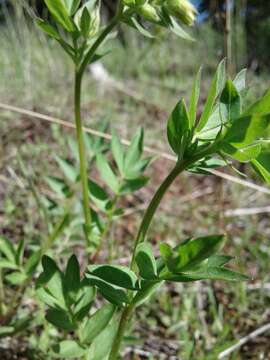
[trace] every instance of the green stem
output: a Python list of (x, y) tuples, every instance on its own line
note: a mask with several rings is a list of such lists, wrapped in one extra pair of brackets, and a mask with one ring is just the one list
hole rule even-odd
[(134, 304), (132, 304), (128, 306), (123, 310), (118, 329), (108, 360), (117, 360), (120, 348), (125, 331), (127, 324), (129, 321), (131, 317), (134, 308)]
[[(175, 166), (160, 186), (154, 195), (145, 213), (136, 238), (135, 244), (133, 250), (131, 263), (130, 268), (134, 270), (135, 262), (135, 256), (137, 247), (140, 243), (144, 241), (148, 230), (152, 220), (159, 205), (165, 194), (173, 182), (177, 177), (181, 173), (186, 169), (192, 164), (203, 158), (205, 155), (209, 154), (214, 150), (214, 146), (211, 147), (202, 150), (202, 152), (198, 151), (196, 155), (188, 160), (179, 162), (177, 162)], [(121, 344), (126, 327), (128, 322), (132, 316), (133, 311), (135, 307), (135, 303), (132, 303), (123, 310), (117, 334), (115, 338), (109, 360), (116, 360), (119, 353)]]
[(91, 213), (89, 204), (88, 187), (87, 164), (86, 160), (83, 133), (81, 117), (81, 93), (82, 75), (83, 73), (76, 71), (75, 76), (75, 89), (74, 96), (76, 132), (80, 163), (80, 175), (82, 190), (83, 202), (83, 206), (85, 222), (85, 233), (87, 247), (89, 244), (89, 235), (91, 228)]
[(79, 68), (78, 72), (82, 74), (83, 74), (86, 68), (91, 62), (98, 48), (113, 29), (117, 24), (119, 21), (121, 17), (121, 9), (119, 12), (104, 29), (89, 50), (85, 56)]
[(149, 205), (145, 213), (138, 232), (133, 250), (132, 258), (130, 267), (133, 269), (135, 264), (135, 256), (137, 247), (140, 243), (144, 241), (148, 230), (154, 215), (163, 197), (173, 182), (176, 178), (186, 167), (185, 163), (176, 164), (176, 165), (163, 182), (159, 188), (156, 192)]

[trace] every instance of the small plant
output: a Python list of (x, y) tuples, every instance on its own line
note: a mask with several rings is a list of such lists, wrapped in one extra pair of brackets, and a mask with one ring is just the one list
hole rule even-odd
[[(68, 261), (64, 272), (48, 254), (42, 257), (43, 271), (36, 282), (36, 294), (40, 301), (46, 305), (46, 321), (57, 330), (53, 346), (48, 346), (43, 352), (43, 356), (63, 358), (83, 358), (91, 360), (118, 360), (124, 335), (136, 308), (143, 304), (164, 282), (190, 282), (209, 279), (214, 280), (240, 281), (247, 280), (247, 276), (231, 269), (227, 265), (233, 258), (221, 252), (226, 238), (224, 234), (205, 235), (201, 237), (184, 239), (174, 248), (163, 242), (159, 243), (159, 256), (155, 256), (147, 236), (150, 225), (164, 196), (175, 179), (185, 171), (207, 175), (210, 169), (228, 165), (233, 167), (233, 162), (250, 163), (258, 174), (270, 184), (269, 126), (270, 122), (270, 90), (251, 107), (245, 107), (244, 100), (246, 89), (246, 70), (241, 71), (233, 81), (226, 77), (225, 60), (219, 64), (213, 80), (201, 115), (199, 117), (198, 106), (200, 94), (201, 70), (197, 73), (188, 105), (183, 98), (176, 105), (167, 122), (167, 139), (176, 159), (175, 165), (156, 191), (143, 216), (134, 243), (129, 267), (117, 265), (119, 252), (109, 234), (112, 224), (122, 213), (119, 203), (120, 198), (143, 187), (149, 179), (143, 174), (152, 159), (143, 157), (143, 130), (139, 129), (126, 150), (115, 132), (109, 147), (102, 142), (96, 143), (83, 136), (81, 113), (81, 84), (86, 67), (104, 55), (98, 52), (100, 46), (119, 23), (125, 23), (147, 36), (152, 36), (146, 23), (168, 28), (184, 38), (191, 38), (179, 24), (191, 25), (195, 21), (196, 9), (186, 0), (143, 1), (135, 0), (124, 0), (119, 2), (116, 16), (104, 28), (100, 23), (100, 2), (91, 0), (81, 4), (81, 0), (44, 0), (55, 21), (55, 25), (39, 19), (38, 24), (46, 33), (57, 41), (71, 58), (75, 66), (75, 81), (74, 102), (78, 152), (78, 162), (68, 160), (64, 157), (57, 157), (56, 160), (63, 173), (63, 178), (50, 177), (46, 180), (55, 195), (54, 199), (44, 199), (44, 203), (60, 219), (46, 244), (36, 253), (23, 262), (23, 242), (16, 248), (3, 238), (0, 243), (0, 273), (5, 280), (17, 285), (21, 283), (26, 284), (39, 262), (41, 255), (45, 254), (66, 224), (75, 221), (75, 230), (83, 222), (87, 254), (91, 256), (91, 261), (86, 270), (81, 270), (77, 259), (73, 254)], [(98, 170), (102, 183), (88, 178), (87, 163)], [(99, 251), (105, 244), (109, 248), (108, 261), (99, 265)], [(82, 206), (69, 206), (77, 197), (77, 184), (81, 186)], [(87, 159), (85, 149), (87, 145), (91, 157)], [(2, 305), (1, 311), (7, 311)]]

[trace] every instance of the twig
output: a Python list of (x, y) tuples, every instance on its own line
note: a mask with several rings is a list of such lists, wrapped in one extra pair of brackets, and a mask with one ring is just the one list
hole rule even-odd
[(245, 344), (251, 340), (252, 340), (264, 333), (270, 330), (270, 323), (269, 323), (267, 324), (266, 324), (257, 329), (246, 336), (240, 339), (236, 344), (225, 350), (219, 354), (218, 359), (223, 359), (228, 356), (233, 352), (239, 349)]
[[(47, 115), (6, 104), (0, 103), (0, 108), (10, 111), (15, 112), (39, 119), (45, 121), (61, 125), (62, 126), (74, 129), (75, 127), (73, 123)], [(242, 186), (251, 188), (255, 190), (266, 194), (270, 194), (270, 189), (253, 183), (213, 169), (208, 169), (209, 172), (216, 176), (224, 179), (238, 184)], [(144, 149), (145, 152), (152, 154), (158, 157), (172, 161), (176, 161), (176, 157), (161, 150), (156, 149), (151, 147), (145, 146)], [(110, 134), (98, 131), (88, 127), (83, 127), (83, 131), (90, 134), (109, 140), (113, 138)], [(122, 144), (129, 145), (130, 141), (125, 139), (121, 139)]]
[(225, 211), (225, 215), (226, 217), (239, 216), (243, 216), (260, 214), (265, 213), (270, 213), (270, 206), (266, 206), (264, 207), (246, 208), (230, 209)]

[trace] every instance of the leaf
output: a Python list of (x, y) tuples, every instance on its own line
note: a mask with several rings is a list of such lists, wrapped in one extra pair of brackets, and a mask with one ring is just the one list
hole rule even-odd
[(141, 305), (149, 299), (158, 289), (161, 285), (162, 284), (162, 280), (157, 280), (159, 281), (147, 281), (147, 283), (145, 287), (139, 291), (137, 293), (133, 299), (133, 304), (137, 305), (135, 306), (137, 307)]
[(73, 32), (75, 29), (74, 25), (72, 21), (69, 16), (66, 6), (65, 1), (63, 0), (44, 0), (50, 12), (54, 17), (56, 21), (62, 25), (68, 32)]
[(229, 269), (221, 267), (213, 267), (215, 266), (207, 267), (207, 266), (197, 271), (191, 272), (193, 271), (187, 272), (182, 272), (178, 274), (172, 274), (165, 277), (166, 281), (181, 282), (189, 282), (207, 279), (212, 280), (235, 281), (245, 281), (249, 279), (246, 275), (233, 271)]
[(112, 190), (114, 193), (118, 193), (119, 187), (119, 183), (117, 178), (106, 159), (102, 154), (97, 154), (96, 159), (96, 164), (102, 178), (105, 182)]
[(266, 182), (266, 183), (270, 184), (270, 151), (263, 151), (257, 158), (252, 160), (251, 162), (254, 169)]
[(18, 266), (21, 266), (23, 262), (23, 258), (25, 247), (25, 243), (23, 238), (19, 243), (17, 248), (16, 257), (16, 262)]
[(169, 270), (175, 273), (178, 272), (182, 272), (187, 269), (191, 269), (195, 266), (199, 264), (204, 260), (208, 258), (219, 250), (220, 250), (224, 243), (224, 235), (214, 235), (208, 236), (201, 237), (187, 241), (179, 245), (166, 260), (166, 265), (168, 266)]
[(91, 267), (92, 266), (88, 267), (89, 273), (95, 276), (100, 278), (105, 281), (116, 286), (125, 288), (126, 289), (136, 289), (137, 275), (136, 277), (135, 273), (128, 268), (123, 266), (117, 265), (95, 265), (92, 271)]
[(124, 163), (124, 171), (125, 175), (132, 169), (134, 168), (135, 164), (139, 161), (141, 157), (143, 152), (144, 132), (142, 128), (139, 128), (133, 137), (130, 145), (129, 146), (125, 156)]
[(24, 269), (27, 275), (30, 276), (31, 276), (36, 269), (38, 265), (41, 258), (41, 250), (39, 250), (34, 252), (33, 252), (30, 257), (26, 260), (24, 267)]
[(79, 291), (74, 308), (74, 313), (76, 320), (81, 321), (89, 312), (96, 295), (96, 291), (94, 287), (88, 285), (88, 282), (85, 278), (81, 283), (81, 288)]
[(84, 6), (82, 10), (82, 14), (80, 20), (80, 26), (81, 32), (86, 39), (88, 37), (91, 23), (91, 19), (90, 14), (86, 6)]
[(70, 316), (66, 311), (60, 309), (50, 308), (47, 313), (46, 316), (46, 320), (52, 324), (56, 327), (63, 330), (70, 331), (74, 330), (75, 329), (75, 325), (74, 325)]
[(86, 276), (90, 285), (92, 285), (97, 286), (99, 290), (104, 297), (106, 299), (111, 303), (117, 306), (122, 306), (123, 303), (130, 303), (130, 301), (125, 291), (104, 281), (99, 278), (89, 274), (86, 274)]
[(50, 187), (59, 197), (60, 198), (66, 198), (68, 193), (68, 189), (67, 185), (63, 179), (51, 176), (47, 177), (46, 176), (45, 180)]
[(226, 122), (231, 122), (233, 121), (240, 116), (241, 106), (241, 101), (240, 96), (236, 88), (231, 80), (227, 80), (226, 83), (221, 95), (220, 99), (221, 107), (222, 105), (225, 107), (226, 111)]
[(139, 269), (140, 276), (145, 279), (150, 280), (156, 279), (157, 275), (157, 270), (155, 258), (153, 254), (152, 249), (150, 245), (144, 242), (138, 245), (136, 255), (135, 257), (136, 263)]
[(208, 266), (211, 267), (218, 267), (223, 266), (229, 262), (234, 259), (234, 257), (226, 255), (212, 255), (208, 260)]
[(81, 332), (82, 334), (82, 342), (88, 344), (92, 342), (96, 336), (98, 336), (106, 327), (109, 323), (113, 316), (115, 311), (115, 306), (110, 304), (106, 304), (108, 305), (105, 305), (100, 309), (95, 312), (85, 323)]
[(145, 28), (133, 15), (128, 23), (130, 25), (136, 29), (144, 36), (151, 39), (155, 37), (146, 29)]
[(210, 88), (206, 103), (198, 124), (196, 129), (198, 133), (199, 132), (205, 127), (212, 112), (215, 101), (224, 87), (226, 73), (225, 72), (225, 60), (222, 60), (218, 66), (216, 73), (212, 82)]
[(16, 264), (16, 251), (11, 241), (1, 236), (0, 237), (0, 253), (1, 253), (12, 263)]
[(37, 26), (41, 29), (48, 35), (53, 38), (59, 41), (61, 40), (61, 37), (57, 30), (53, 26), (46, 22), (41, 19), (37, 19), (36, 22)]
[(255, 141), (260, 139), (266, 136), (267, 129), (269, 128), (270, 122), (270, 113), (265, 115), (254, 115), (241, 117), (234, 121), (231, 126), (228, 130), (224, 138), (224, 142), (238, 148), (242, 148), (248, 145), (250, 145)]
[(97, 207), (104, 212), (107, 212), (111, 205), (112, 204), (108, 195), (104, 189), (98, 184), (92, 180), (88, 180), (88, 184), (89, 192), (91, 198)]
[(222, 148), (221, 147), (222, 152), (236, 160), (240, 161), (241, 162), (249, 162), (253, 159), (254, 159), (260, 154), (261, 150), (261, 144), (254, 144), (241, 148), (237, 148), (229, 144), (223, 143)]
[(140, 189), (146, 185), (149, 180), (149, 177), (142, 176), (142, 177), (135, 179), (125, 180), (119, 191), (122, 194), (132, 193)]
[(78, 172), (75, 166), (74, 166), (68, 161), (58, 156), (55, 156), (55, 158), (59, 166), (68, 180), (73, 183), (75, 183), (78, 177)]
[(72, 358), (79, 358), (83, 356), (86, 352), (88, 350), (85, 349), (75, 341), (73, 340), (65, 340), (61, 342), (53, 347), (53, 351), (60, 357), (65, 359)]
[(27, 279), (27, 275), (23, 272), (19, 271), (15, 271), (5, 276), (5, 279), (13, 285), (19, 285), (23, 283)]
[(258, 115), (262, 115), (270, 113), (270, 89), (269, 89), (262, 98), (261, 98), (248, 108), (244, 113), (245, 116), (250, 115), (254, 115), (254, 114)]
[(183, 138), (189, 129), (190, 123), (189, 116), (184, 99), (183, 99), (178, 102), (173, 111), (168, 121), (167, 126), (167, 135), (168, 141), (173, 151), (178, 155), (181, 153), (182, 148), (182, 144)]
[(193, 84), (192, 90), (189, 107), (189, 115), (190, 123), (189, 127), (192, 128), (196, 122), (197, 108), (198, 103), (200, 94), (200, 90), (201, 76), (202, 68), (200, 67)]
[(74, 303), (76, 300), (78, 292), (80, 288), (80, 269), (78, 261), (75, 255), (72, 255), (69, 260), (67, 266), (66, 271), (64, 277), (64, 286), (65, 292), (67, 295), (71, 303)]
[(245, 89), (246, 87), (246, 79), (247, 69), (242, 69), (236, 76), (234, 80), (233, 79), (233, 83), (236, 89), (239, 93)]
[(188, 171), (193, 173), (206, 175), (211, 175), (211, 172), (207, 170), (210, 169), (214, 169), (227, 166), (228, 164), (229, 163), (221, 159), (215, 158), (211, 158), (207, 159), (204, 159), (194, 164), (189, 168), (188, 167)]
[(74, 14), (78, 8), (80, 4), (81, 0), (64, 0), (67, 8), (68, 10), (69, 15), (74, 15)]
[(51, 295), (49, 291), (41, 287), (36, 289), (36, 294), (39, 299), (43, 302), (50, 307), (61, 307), (61, 303), (60, 305), (58, 301), (52, 294)]
[(183, 39), (190, 41), (194, 41), (194, 38), (185, 31), (173, 17), (170, 17), (170, 22), (169, 27), (172, 32)]
[(114, 319), (113, 318), (109, 325), (95, 338), (90, 347), (87, 359), (90, 360), (107, 360), (107, 356), (108, 356), (111, 350), (114, 339), (117, 333), (118, 326), (118, 322)]
[(120, 172), (123, 177), (124, 175), (124, 156), (125, 158), (124, 150), (119, 138), (115, 132), (114, 132), (112, 137), (111, 144), (111, 148), (114, 159)]
[(42, 257), (42, 264), (44, 271), (40, 276), (37, 281), (37, 286), (46, 286), (46, 287), (51, 294), (55, 297), (61, 306), (62, 308), (66, 308), (66, 306), (63, 285), (63, 276), (53, 259), (52, 259), (46, 255)]

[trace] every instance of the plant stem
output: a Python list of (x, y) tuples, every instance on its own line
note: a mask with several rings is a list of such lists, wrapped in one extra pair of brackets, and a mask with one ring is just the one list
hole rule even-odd
[(121, 344), (125, 331), (128, 321), (129, 321), (132, 314), (134, 307), (133, 303), (124, 309), (122, 313), (118, 329), (108, 360), (117, 360)]
[(138, 232), (135, 243), (133, 251), (131, 263), (130, 267), (133, 269), (135, 262), (135, 256), (137, 247), (140, 243), (144, 241), (148, 230), (154, 215), (163, 197), (168, 189), (172, 183), (176, 178), (186, 167), (186, 163), (177, 163), (176, 165), (163, 182), (158, 189), (154, 195), (145, 213)]
[(75, 83), (74, 98), (75, 114), (76, 132), (80, 163), (80, 175), (82, 190), (83, 202), (83, 206), (85, 221), (85, 229), (84, 227), (85, 233), (87, 247), (89, 244), (89, 233), (91, 229), (91, 213), (89, 204), (88, 187), (87, 164), (86, 160), (83, 133), (81, 117), (81, 91), (82, 77), (83, 73), (76, 71), (75, 74)]
[[(184, 171), (188, 164), (183, 162), (184, 163), (177, 163), (176, 165), (160, 186), (156, 192), (145, 213), (140, 227), (136, 239), (133, 251), (131, 263), (130, 267), (133, 269), (135, 264), (135, 256), (137, 247), (140, 242), (144, 241), (146, 235), (154, 215), (163, 197), (168, 189), (172, 183), (181, 172)], [(119, 353), (120, 348), (123, 337), (127, 324), (131, 317), (135, 306), (134, 304), (129, 304), (123, 311), (121, 317), (117, 334), (114, 341), (110, 355), (109, 360), (116, 360)]]

